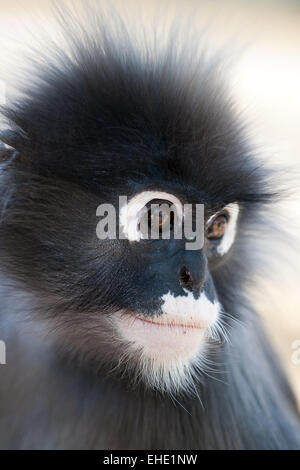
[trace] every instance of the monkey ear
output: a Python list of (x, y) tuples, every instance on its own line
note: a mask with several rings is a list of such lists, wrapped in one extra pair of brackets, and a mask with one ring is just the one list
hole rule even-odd
[(17, 157), (20, 153), (19, 149), (17, 148), (21, 148), (21, 144), (20, 139), (17, 134), (9, 130), (5, 130), (5, 131), (0, 132), (0, 162), (3, 161)]

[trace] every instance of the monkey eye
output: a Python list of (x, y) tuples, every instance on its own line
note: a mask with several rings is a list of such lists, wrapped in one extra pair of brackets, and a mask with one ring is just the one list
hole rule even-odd
[(206, 231), (206, 236), (208, 240), (215, 242), (221, 240), (225, 232), (227, 225), (229, 221), (229, 216), (226, 212), (222, 212), (213, 217), (208, 223)]
[(174, 223), (174, 213), (171, 208), (172, 206), (171, 202), (164, 200), (152, 200), (147, 204), (148, 228), (152, 228), (160, 233), (165, 229), (169, 228), (172, 230)]
[(176, 233), (177, 227), (182, 228), (183, 212), (183, 208), (182, 204), (178, 198), (172, 194), (159, 191), (144, 191), (132, 197), (127, 204), (122, 207), (120, 213), (120, 225), (125, 236), (130, 241), (139, 241), (143, 239), (147, 240), (152, 238), (156, 240), (161, 238), (168, 239)]

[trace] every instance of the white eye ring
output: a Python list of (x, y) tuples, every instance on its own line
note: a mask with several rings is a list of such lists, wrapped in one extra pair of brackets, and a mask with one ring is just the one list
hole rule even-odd
[(153, 199), (157, 199), (170, 202), (175, 206), (179, 220), (182, 220), (183, 214), (183, 207), (179, 199), (175, 196), (169, 193), (157, 191), (144, 191), (132, 197), (128, 203), (123, 206), (120, 212), (119, 220), (124, 236), (130, 241), (139, 241), (144, 237), (139, 229), (140, 213), (143, 208)]
[[(217, 253), (222, 256), (228, 252), (233, 243), (235, 239), (237, 227), (237, 223), (239, 212), (239, 205), (236, 203), (232, 203), (222, 208), (227, 211), (229, 216), (228, 221), (225, 232), (220, 243), (216, 249)], [(215, 213), (207, 222), (207, 226), (211, 220), (215, 217)]]

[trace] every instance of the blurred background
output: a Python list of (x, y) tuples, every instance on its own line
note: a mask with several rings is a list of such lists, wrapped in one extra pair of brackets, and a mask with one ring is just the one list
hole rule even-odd
[[(259, 151), (272, 165), (284, 164), (287, 168), (287, 176), (292, 176), (293, 195), (276, 208), (274, 217), (281, 215), (284, 225), (294, 237), (294, 244), (284, 238), (272, 247), (275, 259), (279, 251), (284, 255), (269, 275), (264, 275), (260, 290), (252, 295), (289, 375), (300, 403), (300, 216), (300, 149), (300, 0), (188, 0), (168, 1), (144, 0), (140, 2), (132, 0), (111, 1), (132, 20), (150, 22), (153, 16), (161, 16), (163, 10), (174, 13), (180, 17), (186, 15), (197, 29), (204, 32), (203, 37), (208, 47), (217, 48), (225, 44), (234, 51), (235, 64), (230, 80), (237, 104), (249, 124), (250, 135)], [(49, 0), (0, 0), (0, 68), (13, 67), (12, 52), (21, 49), (25, 40), (32, 40), (36, 26), (52, 30)], [(11, 84), (0, 80), (0, 102), (4, 99), (5, 88)], [(274, 241), (270, 233), (270, 246)], [(104, 3), (95, 0), (90, 3)]]

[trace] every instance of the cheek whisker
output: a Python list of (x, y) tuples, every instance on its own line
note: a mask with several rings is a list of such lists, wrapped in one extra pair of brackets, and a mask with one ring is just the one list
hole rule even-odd
[[(245, 324), (245, 323), (242, 319), (238, 318), (232, 314), (228, 313), (228, 312), (223, 310), (223, 315), (231, 321), (237, 326), (242, 326), (242, 328)], [(235, 326), (228, 324), (225, 325), (230, 329), (231, 329)]]

